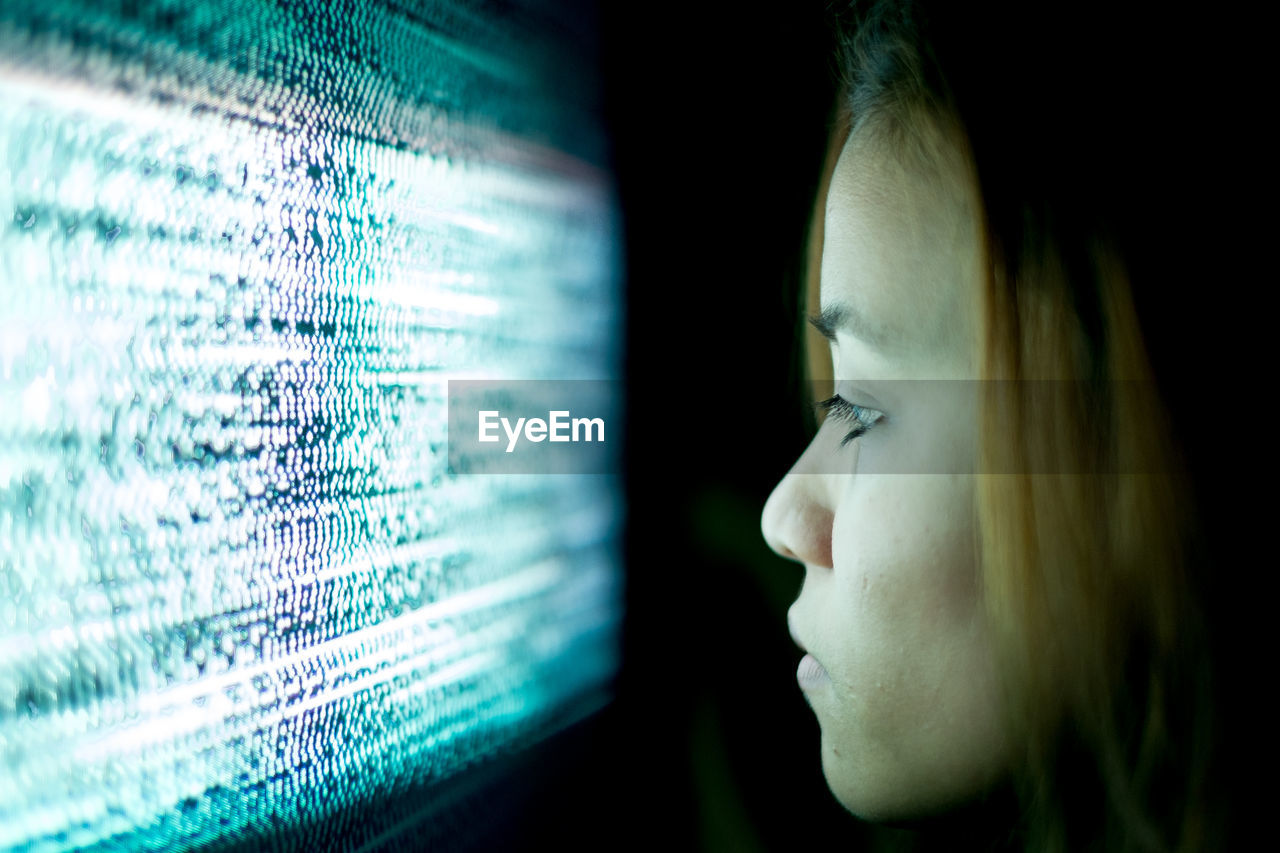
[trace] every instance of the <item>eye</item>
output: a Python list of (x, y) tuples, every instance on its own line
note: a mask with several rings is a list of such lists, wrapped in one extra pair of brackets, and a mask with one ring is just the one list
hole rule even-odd
[(840, 443), (842, 447), (865, 433), (874, 425), (884, 417), (882, 412), (851, 403), (838, 394), (815, 404), (817, 408), (843, 422), (851, 428)]

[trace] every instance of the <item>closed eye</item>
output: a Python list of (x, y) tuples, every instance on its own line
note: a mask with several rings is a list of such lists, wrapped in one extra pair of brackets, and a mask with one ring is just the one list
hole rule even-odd
[(816, 408), (841, 421), (851, 428), (841, 441), (842, 447), (864, 434), (873, 426), (884, 417), (882, 412), (852, 403), (837, 394), (815, 404)]

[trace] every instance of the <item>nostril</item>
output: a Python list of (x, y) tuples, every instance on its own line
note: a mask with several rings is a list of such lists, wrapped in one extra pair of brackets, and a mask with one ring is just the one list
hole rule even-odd
[(766, 540), (773, 551), (779, 556), (788, 560), (798, 561), (801, 559), (789, 548), (780, 542), (774, 541), (766, 537)]

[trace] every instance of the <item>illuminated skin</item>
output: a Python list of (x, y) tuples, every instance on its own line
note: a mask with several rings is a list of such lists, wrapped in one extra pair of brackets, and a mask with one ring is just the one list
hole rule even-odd
[[(820, 724), (822, 765), (831, 790), (850, 811), (872, 821), (908, 821), (938, 814), (971, 800), (1002, 777), (1009, 753), (1000, 719), (1000, 703), (978, 593), (973, 475), (949, 473), (895, 473), (904, 458), (923, 460), (920, 471), (972, 471), (977, 433), (973, 407), (931, 390), (942, 383), (898, 382), (910, 379), (976, 379), (980, 257), (975, 199), (955, 151), (940, 145), (934, 169), (907, 166), (857, 132), (841, 152), (828, 195), (821, 277), (821, 307), (828, 325), (837, 395), (867, 410), (858, 414), (864, 422), (876, 420), (864, 435), (843, 444), (855, 424), (829, 415), (813, 441), (770, 497), (761, 518), (764, 536), (776, 553), (805, 565), (804, 588), (788, 614), (793, 637), (822, 665), (801, 682)], [(854, 306), (862, 321), (839, 316), (838, 306)]]

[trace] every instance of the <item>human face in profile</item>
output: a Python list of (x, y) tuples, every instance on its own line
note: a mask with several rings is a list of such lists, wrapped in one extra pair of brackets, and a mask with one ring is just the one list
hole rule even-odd
[[(880, 139), (858, 130), (845, 144), (831, 180), (825, 214), (819, 328), (830, 342), (835, 382), (827, 418), (809, 446), (770, 496), (761, 518), (765, 539), (778, 554), (804, 565), (804, 588), (788, 614), (792, 634), (805, 653), (796, 676), (821, 726), (821, 760), (830, 789), (851, 812), (871, 820), (904, 821), (936, 815), (968, 802), (1002, 778), (1009, 752), (980, 594), (974, 475), (977, 455), (977, 413), (965, 396), (934, 393), (940, 383), (914, 381), (977, 379), (982, 257), (976, 198), (964, 161), (953, 148), (934, 138), (928, 167), (892, 154)], [(902, 473), (897, 459), (928, 459), (922, 473)]]

